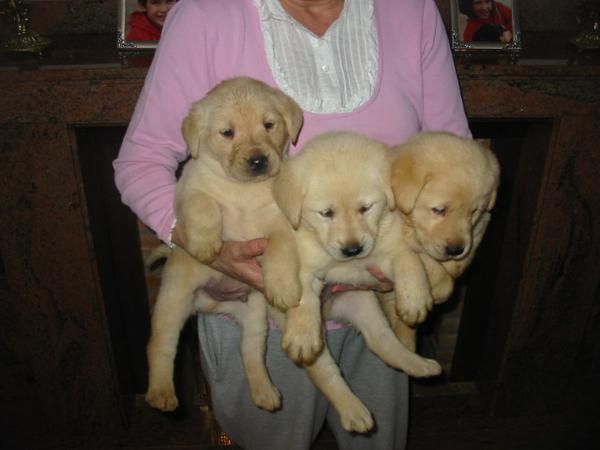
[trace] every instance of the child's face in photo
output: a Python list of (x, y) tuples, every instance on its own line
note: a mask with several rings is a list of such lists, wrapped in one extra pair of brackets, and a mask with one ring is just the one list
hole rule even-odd
[(491, 13), (492, 9), (492, 0), (473, 0), (473, 11), (476, 16), (481, 19), (488, 19)]
[(147, 0), (146, 7), (146, 13), (149, 20), (156, 26), (160, 28), (163, 26), (168, 12), (175, 4), (177, 0)]

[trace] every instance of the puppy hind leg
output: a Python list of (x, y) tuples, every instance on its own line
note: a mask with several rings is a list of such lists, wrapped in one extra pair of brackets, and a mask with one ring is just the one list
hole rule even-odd
[(382, 311), (386, 318), (395, 335), (406, 348), (412, 352), (416, 352), (416, 329), (405, 324), (400, 318), (397, 313), (395, 305), (395, 295), (393, 291), (389, 292), (383, 293), (376, 293), (377, 298)]
[(417, 377), (427, 377), (441, 374), (441, 367), (436, 361), (424, 358), (411, 351), (400, 342), (391, 328), (379, 305), (377, 298), (373, 292), (362, 291), (345, 294), (332, 299), (330, 314), (332, 318), (349, 322), (361, 331), (369, 349), (383, 360), (388, 365), (402, 370), (410, 376)]
[(200, 281), (198, 271), (189, 268), (185, 263), (185, 259), (192, 259), (180, 250), (175, 250), (171, 255), (164, 270), (161, 285), (152, 316), (151, 334), (147, 349), (147, 354), (149, 370), (149, 384), (145, 398), (150, 405), (162, 411), (171, 411), (177, 409), (178, 403), (173, 382), (174, 362), (180, 332), (187, 318), (192, 314), (193, 294), (198, 284), (195, 280)]
[(339, 415), (341, 423), (344, 429), (349, 432), (365, 433), (373, 428), (374, 422), (371, 413), (363, 403), (351, 390), (347, 383), (342, 377), (340, 370), (330, 354), (329, 350), (326, 346), (314, 362), (310, 365), (306, 365), (305, 368), (310, 378), (315, 385), (331, 403)]
[(266, 300), (260, 292), (254, 290), (249, 296), (246, 303), (234, 302), (220, 302), (220, 312), (228, 313), (232, 315), (241, 328), (241, 334), (240, 351), (252, 399), (257, 406), (269, 411), (273, 411), (281, 407), (281, 394), (271, 381), (265, 364), (266, 340), (268, 331), (267, 308)]

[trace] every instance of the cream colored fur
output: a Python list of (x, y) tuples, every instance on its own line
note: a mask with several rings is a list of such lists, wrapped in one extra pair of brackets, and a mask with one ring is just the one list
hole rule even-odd
[[(290, 141), (295, 139), (302, 124), (302, 111), (290, 98), (260, 82), (246, 78), (236, 78), (221, 83), (194, 105), (183, 123), (183, 133), (192, 158), (186, 165), (176, 187), (176, 211), (187, 249), (175, 248), (168, 257), (152, 319), (152, 332), (147, 351), (149, 366), (149, 385), (146, 398), (151, 405), (162, 410), (174, 410), (178, 404), (173, 383), (173, 364), (180, 330), (188, 317), (196, 311), (229, 313), (242, 321), (242, 357), (247, 370), (253, 400), (261, 407), (271, 410), (280, 406), (279, 393), (270, 381), (261, 357), (267, 328), (266, 306), (261, 293), (251, 292), (247, 302), (217, 302), (201, 289), (210, 281), (217, 282), (225, 277), (207, 265), (216, 257), (224, 240), (242, 241), (266, 236), (271, 240), (264, 259), (284, 260), (294, 268), (294, 247), (285, 235), (288, 226), (272, 199), (271, 186)], [(280, 279), (289, 285), (278, 284), (276, 290), (287, 298), (298, 299), (299, 287), (290, 276)]]
[[(435, 303), (444, 302), (451, 294), (454, 287), (454, 280), (461, 275), (471, 262), (482, 239), (490, 219), (490, 210), (494, 207), (499, 181), (499, 164), (493, 152), (474, 140), (440, 132), (420, 132), (404, 144), (394, 149), (395, 155), (392, 165), (392, 177), (391, 182), (399, 212), (404, 224), (404, 238), (414, 252), (419, 254), (430, 282), (431, 291)], [(394, 301), (393, 296), (386, 294), (379, 297), (396, 333), (409, 348), (415, 349), (415, 330), (400, 317), (390, 305)]]
[[(321, 314), (319, 294), (326, 282), (366, 285), (374, 285), (374, 279), (365, 268), (370, 265), (377, 265), (395, 284), (395, 310), (404, 322), (412, 325), (423, 321), (433, 303), (426, 274), (418, 254), (413, 251), (403, 238), (403, 221), (394, 210), (394, 198), (390, 183), (390, 149), (382, 143), (351, 132), (339, 132), (321, 135), (308, 143), (300, 154), (284, 162), (281, 172), (273, 187), (276, 200), (292, 224), (300, 262), (300, 282), (302, 286), (302, 297), (298, 306), (287, 310), (287, 321), (282, 344), (292, 359), (298, 362), (310, 363), (322, 351)], [(392, 365), (402, 369), (410, 375), (430, 376), (440, 373), (441, 368), (435, 361), (424, 359), (409, 351), (396, 340), (392, 340), (397, 359)], [(335, 309), (343, 314), (348, 307), (348, 314), (370, 322), (375, 315), (383, 315), (377, 307), (368, 315), (349, 310), (357, 305), (339, 301)], [(381, 351), (377, 354), (388, 362), (390, 356), (383, 356)], [(386, 326), (380, 324), (378, 330), (382, 333)]]

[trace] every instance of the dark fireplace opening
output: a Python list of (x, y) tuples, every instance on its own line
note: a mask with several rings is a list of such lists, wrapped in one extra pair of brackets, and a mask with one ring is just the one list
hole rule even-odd
[(89, 223), (89, 229), (101, 287), (119, 384), (124, 397), (144, 393), (147, 382), (145, 348), (149, 334), (149, 307), (137, 220), (129, 208), (123, 205), (114, 183), (113, 161), (116, 157), (126, 129), (121, 126), (87, 126), (75, 128), (75, 133)]
[[(473, 264), (457, 282), (455, 292), (449, 301), (436, 307), (425, 324), (419, 328), (419, 352), (438, 359), (444, 368), (445, 376), (424, 382), (416, 381), (416, 396), (439, 393), (440, 386), (470, 386), (467, 391), (478, 395), (497, 382), (496, 375), (503, 364), (504, 350), (511, 323), (518, 286), (527, 248), (552, 133), (552, 122), (543, 119), (519, 120), (473, 120), (470, 125), (475, 138), (480, 139), (494, 151), (500, 162), (502, 170), (501, 183), (491, 222)], [(113, 355), (123, 394), (134, 396), (144, 393), (147, 383), (145, 347), (149, 335), (150, 313), (159, 283), (159, 273), (150, 272), (144, 267), (143, 258), (159, 241), (138, 221), (130, 210), (122, 204), (114, 184), (112, 162), (117, 155), (125, 130), (123, 126), (81, 126), (74, 128), (89, 219), (89, 229), (110, 330)], [(185, 395), (204, 395), (197, 360), (197, 344), (193, 324), (189, 324), (182, 337), (179, 358), (177, 364), (179, 377), (185, 379), (178, 391), (187, 393), (179, 397), (185, 402)]]
[(427, 321), (419, 330), (419, 351), (440, 360), (446, 375), (438, 380), (416, 383), (423, 388), (417, 391), (426, 396), (429, 388), (443, 384), (472, 385), (465, 390), (480, 394), (494, 386), (497, 381), (496, 375), (504, 362), (504, 349), (512, 321), (517, 291), (533, 221), (533, 214), (538, 198), (552, 132), (552, 122), (540, 119), (518, 121), (488, 120), (470, 122), (473, 136), (492, 149), (498, 158), (501, 166), (501, 182), (491, 221), (474, 261), (463, 276), (457, 281), (454, 294), (446, 303), (436, 306)]
[[(95, 255), (99, 281), (101, 288), (112, 348), (112, 352), (120, 389), (126, 405), (133, 407), (140, 402), (147, 388), (147, 371), (146, 346), (150, 333), (150, 317), (160, 282), (160, 268), (153, 270), (145, 266), (144, 259), (160, 242), (148, 228), (138, 220), (132, 211), (121, 202), (120, 195), (115, 185), (112, 163), (117, 155), (127, 127), (121, 126), (79, 126), (74, 129), (89, 222), (88, 226), (92, 245), (91, 253)], [(189, 320), (181, 334), (175, 366), (175, 382), (181, 407), (174, 416), (184, 412), (189, 403), (202, 404), (207, 400), (199, 366), (195, 321)]]

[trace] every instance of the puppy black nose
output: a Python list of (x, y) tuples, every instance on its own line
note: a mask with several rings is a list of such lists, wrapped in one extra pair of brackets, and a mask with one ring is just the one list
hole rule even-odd
[(449, 245), (451, 246), (447, 246), (445, 250), (447, 255), (450, 256), (458, 256), (462, 254), (464, 250), (464, 247), (459, 245)]
[(260, 175), (266, 173), (269, 167), (269, 162), (268, 157), (262, 154), (261, 154), (251, 156), (247, 159), (247, 163), (250, 170), (254, 175)]
[(359, 255), (363, 250), (363, 246), (359, 245), (354, 245), (346, 247), (345, 247), (341, 249), (342, 254), (346, 257), (353, 257)]

